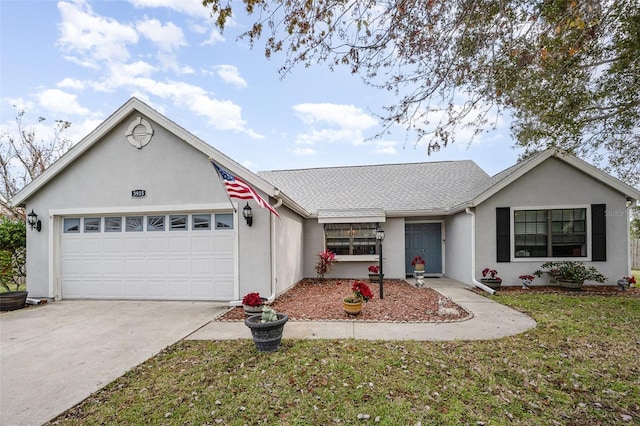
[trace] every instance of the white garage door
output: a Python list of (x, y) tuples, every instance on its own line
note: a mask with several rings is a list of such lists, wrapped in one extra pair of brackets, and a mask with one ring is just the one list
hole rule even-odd
[(234, 242), (233, 215), (224, 213), (187, 213), (136, 215), (118, 215), (63, 218), (61, 258), (62, 298), (180, 300), (231, 300), (234, 296)]

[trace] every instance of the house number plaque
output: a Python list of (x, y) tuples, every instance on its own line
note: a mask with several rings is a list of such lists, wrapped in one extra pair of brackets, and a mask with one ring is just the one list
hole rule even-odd
[(131, 190), (131, 197), (134, 198), (142, 198), (146, 197), (146, 190), (142, 189)]

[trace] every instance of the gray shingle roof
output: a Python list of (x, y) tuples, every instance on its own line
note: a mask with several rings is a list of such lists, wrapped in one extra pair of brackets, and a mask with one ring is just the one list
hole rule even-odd
[(395, 212), (437, 213), (444, 212), (469, 200), (475, 188), (490, 177), (471, 160), (459, 161), (434, 162), (306, 169), (257, 172), (259, 176), (272, 184), (312, 214), (317, 215), (319, 210), (332, 210), (383, 209), (387, 214)]

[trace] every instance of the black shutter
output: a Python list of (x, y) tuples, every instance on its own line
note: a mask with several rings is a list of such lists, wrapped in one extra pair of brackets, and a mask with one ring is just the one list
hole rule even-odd
[(592, 261), (606, 261), (606, 204), (591, 204), (592, 244)]
[(496, 245), (497, 249), (496, 254), (497, 258), (496, 259), (497, 262), (510, 262), (510, 207), (498, 207), (496, 210)]

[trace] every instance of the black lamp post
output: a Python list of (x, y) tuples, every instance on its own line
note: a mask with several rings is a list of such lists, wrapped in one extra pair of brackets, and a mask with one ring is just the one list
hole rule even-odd
[(379, 244), (379, 265), (380, 267), (379, 274), (380, 284), (379, 282), (380, 290), (380, 298), (383, 299), (383, 257), (382, 242), (385, 236), (384, 231), (379, 225), (375, 232), (376, 239)]
[(253, 218), (252, 215), (252, 210), (248, 203), (248, 201), (246, 205), (243, 209), (243, 216), (245, 219), (248, 226), (251, 227), (252, 225)]

